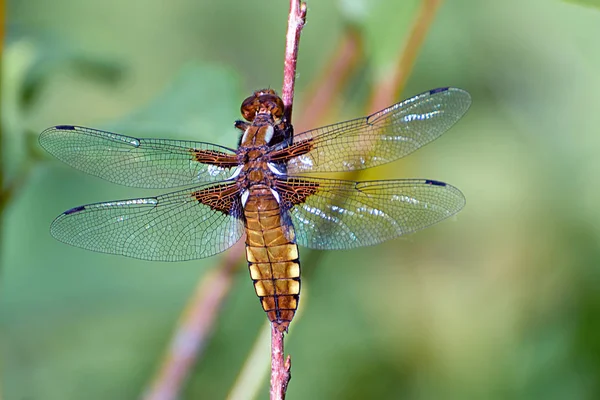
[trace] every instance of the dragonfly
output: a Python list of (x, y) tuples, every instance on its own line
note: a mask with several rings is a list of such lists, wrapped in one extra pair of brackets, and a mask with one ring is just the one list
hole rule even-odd
[(391, 162), (409, 154), (442, 135), (465, 114), (471, 103), (470, 95), (464, 90), (449, 87), (430, 90), (367, 116), (294, 134), (293, 127), (284, 117), (284, 103), (272, 89), (258, 90), (242, 102), (241, 109), (243, 119), (234, 123), (241, 133), (237, 149), (201, 142), (178, 140), (138, 138), (79, 126), (62, 125), (44, 129), (39, 138), (41, 146), (68, 165), (114, 183), (146, 189), (176, 189), (172, 192), (156, 196), (88, 204), (68, 209), (53, 221), (50, 232), (59, 241), (89, 250), (155, 261), (181, 261), (210, 257), (231, 247), (245, 235), (246, 258), (256, 294), (271, 323), (282, 332), (286, 332), (298, 308), (301, 282), (298, 245), (319, 250), (348, 249), (377, 244), (422, 229), (456, 214), (466, 203), (461, 191), (445, 182), (429, 179), (406, 179), (359, 181), (320, 178), (309, 174), (362, 170)]

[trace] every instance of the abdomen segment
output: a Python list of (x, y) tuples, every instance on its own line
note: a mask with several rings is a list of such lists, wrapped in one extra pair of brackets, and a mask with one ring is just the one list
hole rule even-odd
[(246, 229), (247, 234), (246, 245), (246, 253), (251, 277), (254, 283), (255, 290), (270, 321), (281, 331), (287, 331), (289, 324), (293, 318), (298, 305), (300, 288), (300, 268), (297, 246), (293, 240), (293, 226), (283, 226), (281, 221), (279, 204), (268, 189), (252, 192), (245, 205)]

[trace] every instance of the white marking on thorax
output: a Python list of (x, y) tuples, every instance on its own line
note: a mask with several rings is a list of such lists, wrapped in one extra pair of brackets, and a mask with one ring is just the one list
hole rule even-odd
[(236, 168), (236, 169), (233, 173), (229, 178), (229, 179), (233, 179), (235, 178), (241, 173), (243, 166), (240, 166)]
[(244, 132), (243, 136), (242, 137), (241, 143), (244, 144), (248, 138), (248, 134), (249, 130), (253, 127), (249, 126)]
[(277, 168), (273, 163), (268, 162), (267, 165), (270, 171), (277, 175), (283, 175), (283, 172), (278, 169)]
[(271, 188), (272, 189), (270, 189), (278, 204), (280, 204), (280, 198), (279, 194), (275, 190)]
[(244, 190), (241, 195), (241, 199), (242, 205), (244, 208), (246, 204), (250, 193), (249, 190)]
[(269, 125), (266, 129), (265, 136), (265, 143), (268, 144), (269, 144), (273, 137), (274, 133), (274, 129), (273, 127)]

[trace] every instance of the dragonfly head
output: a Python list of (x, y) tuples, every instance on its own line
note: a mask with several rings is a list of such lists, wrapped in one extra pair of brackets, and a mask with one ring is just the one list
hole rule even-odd
[(241, 109), (241, 113), (244, 119), (251, 122), (255, 119), (258, 114), (268, 114), (272, 115), (274, 121), (279, 121), (283, 115), (284, 105), (281, 99), (273, 89), (263, 89), (255, 91), (253, 95), (247, 98), (242, 102)]

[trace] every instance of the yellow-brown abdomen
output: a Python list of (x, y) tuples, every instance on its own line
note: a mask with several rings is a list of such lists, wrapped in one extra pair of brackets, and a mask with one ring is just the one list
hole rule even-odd
[(300, 288), (300, 268), (297, 245), (289, 238), (293, 238), (293, 226), (282, 226), (279, 204), (269, 189), (252, 189), (245, 206), (246, 232), (246, 253), (251, 277), (254, 283), (256, 293), (270, 321), (274, 323), (280, 331), (287, 331), (289, 324), (293, 318), (298, 305)]

